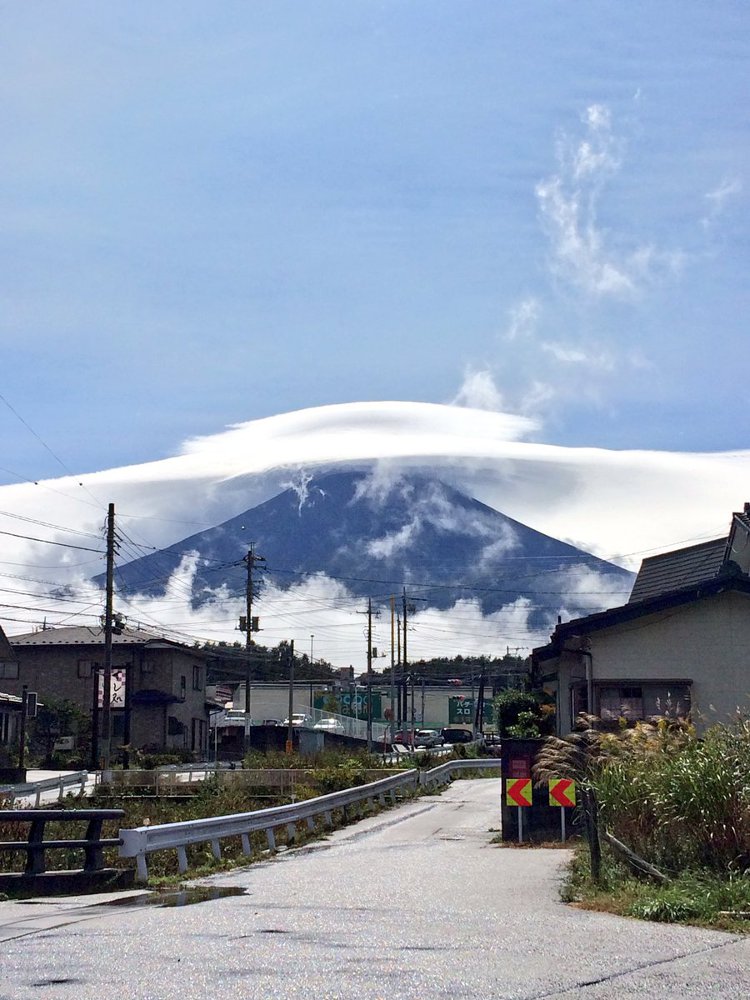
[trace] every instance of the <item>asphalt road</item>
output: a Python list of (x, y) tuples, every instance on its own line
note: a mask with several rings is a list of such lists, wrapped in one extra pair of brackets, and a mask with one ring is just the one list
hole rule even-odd
[(561, 904), (556, 888), (567, 851), (500, 849), (490, 844), (492, 828), (499, 826), (499, 780), (458, 780), (439, 797), (423, 798), (338, 832), (318, 844), (212, 880), (213, 885), (244, 887), (247, 894), (178, 907), (91, 905), (91, 898), (33, 904), (0, 903), (0, 1000), (126, 998), (130, 1000), (173, 1000), (177, 998), (355, 1000), (475, 998), (486, 1000), (561, 998), (604, 998), (746, 1000), (750, 995), (750, 939), (716, 932), (640, 922), (579, 910)]

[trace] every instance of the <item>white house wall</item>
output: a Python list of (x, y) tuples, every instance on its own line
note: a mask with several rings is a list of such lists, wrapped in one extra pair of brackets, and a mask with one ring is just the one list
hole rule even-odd
[(729, 592), (654, 615), (634, 620), (590, 635), (594, 682), (683, 678), (692, 680), (692, 715), (704, 724), (728, 719), (740, 706), (750, 711), (750, 596)]

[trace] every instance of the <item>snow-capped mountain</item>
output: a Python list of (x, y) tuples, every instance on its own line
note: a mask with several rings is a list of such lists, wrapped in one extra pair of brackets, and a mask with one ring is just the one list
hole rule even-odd
[(628, 571), (532, 529), (435, 478), (405, 474), (389, 478), (357, 472), (340, 472), (314, 477), (300, 477), (297, 483), (274, 497), (210, 529), (192, 535), (160, 551), (118, 567), (117, 587), (122, 596), (140, 593), (155, 597), (165, 592), (168, 582), (183, 561), (197, 553), (196, 569), (192, 577), (192, 604), (199, 607), (218, 594), (240, 597), (245, 591), (247, 578), (244, 558), (250, 545), (266, 560), (255, 579), (271, 578), (276, 587), (285, 589), (316, 573), (342, 582), (349, 593), (382, 601), (405, 587), (432, 607), (446, 609), (461, 599), (477, 599), (485, 615), (523, 599), (530, 601), (530, 626), (543, 629), (562, 611), (573, 614), (625, 601), (633, 578)]

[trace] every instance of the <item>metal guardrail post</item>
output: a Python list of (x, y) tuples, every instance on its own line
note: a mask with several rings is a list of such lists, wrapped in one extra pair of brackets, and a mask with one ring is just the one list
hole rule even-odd
[[(38, 809), (3, 810), (2, 817), (6, 823), (30, 824), (27, 841), (0, 842), (0, 851), (26, 851), (24, 874), (31, 876), (44, 874), (46, 870), (46, 850), (75, 849), (84, 851), (84, 872), (100, 871), (104, 867), (103, 848), (120, 846), (120, 838), (103, 839), (101, 835), (103, 821), (121, 819), (125, 812), (119, 809), (92, 810), (88, 809), (78, 810)], [(87, 829), (84, 839), (44, 840), (46, 822), (65, 823), (79, 823), (87, 821)]]
[(340, 809), (347, 815), (373, 804), (376, 798), (382, 802), (387, 794), (393, 804), (401, 791), (448, 782), (454, 772), (497, 769), (502, 765), (497, 758), (476, 759), (449, 761), (425, 772), (408, 771), (364, 785), (297, 803), (242, 814), (125, 830), (120, 830), (121, 843), (120, 857), (135, 857), (139, 881), (146, 881), (148, 876), (147, 854), (157, 850), (177, 849), (181, 872), (187, 864), (185, 848), (189, 844), (210, 842), (216, 859), (221, 857), (220, 839), (229, 836), (247, 837), (252, 832), (265, 831), (270, 851), (276, 848), (274, 828), (286, 826), (289, 843), (294, 843), (297, 822), (304, 820), (309, 829), (314, 829), (316, 815), (322, 815), (327, 823), (332, 821), (332, 809)]
[(42, 874), (45, 870), (45, 861), (43, 841), (46, 821), (44, 817), (35, 817), (31, 822), (28, 840), (27, 857), (25, 869), (25, 874), (30, 875)]

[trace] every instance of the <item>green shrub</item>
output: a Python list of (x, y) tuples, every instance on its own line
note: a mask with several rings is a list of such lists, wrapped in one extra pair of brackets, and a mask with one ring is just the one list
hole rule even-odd
[(674, 872), (695, 868), (742, 871), (750, 867), (750, 721), (740, 718), (734, 724), (713, 726), (699, 739), (690, 727), (671, 725), (663, 721), (656, 725), (642, 724), (618, 737), (610, 737), (592, 777), (603, 825), (646, 860)]
[(554, 706), (546, 695), (509, 689), (495, 696), (493, 704), (497, 733), (502, 736), (508, 736), (518, 738), (535, 738), (551, 734), (554, 730)]

